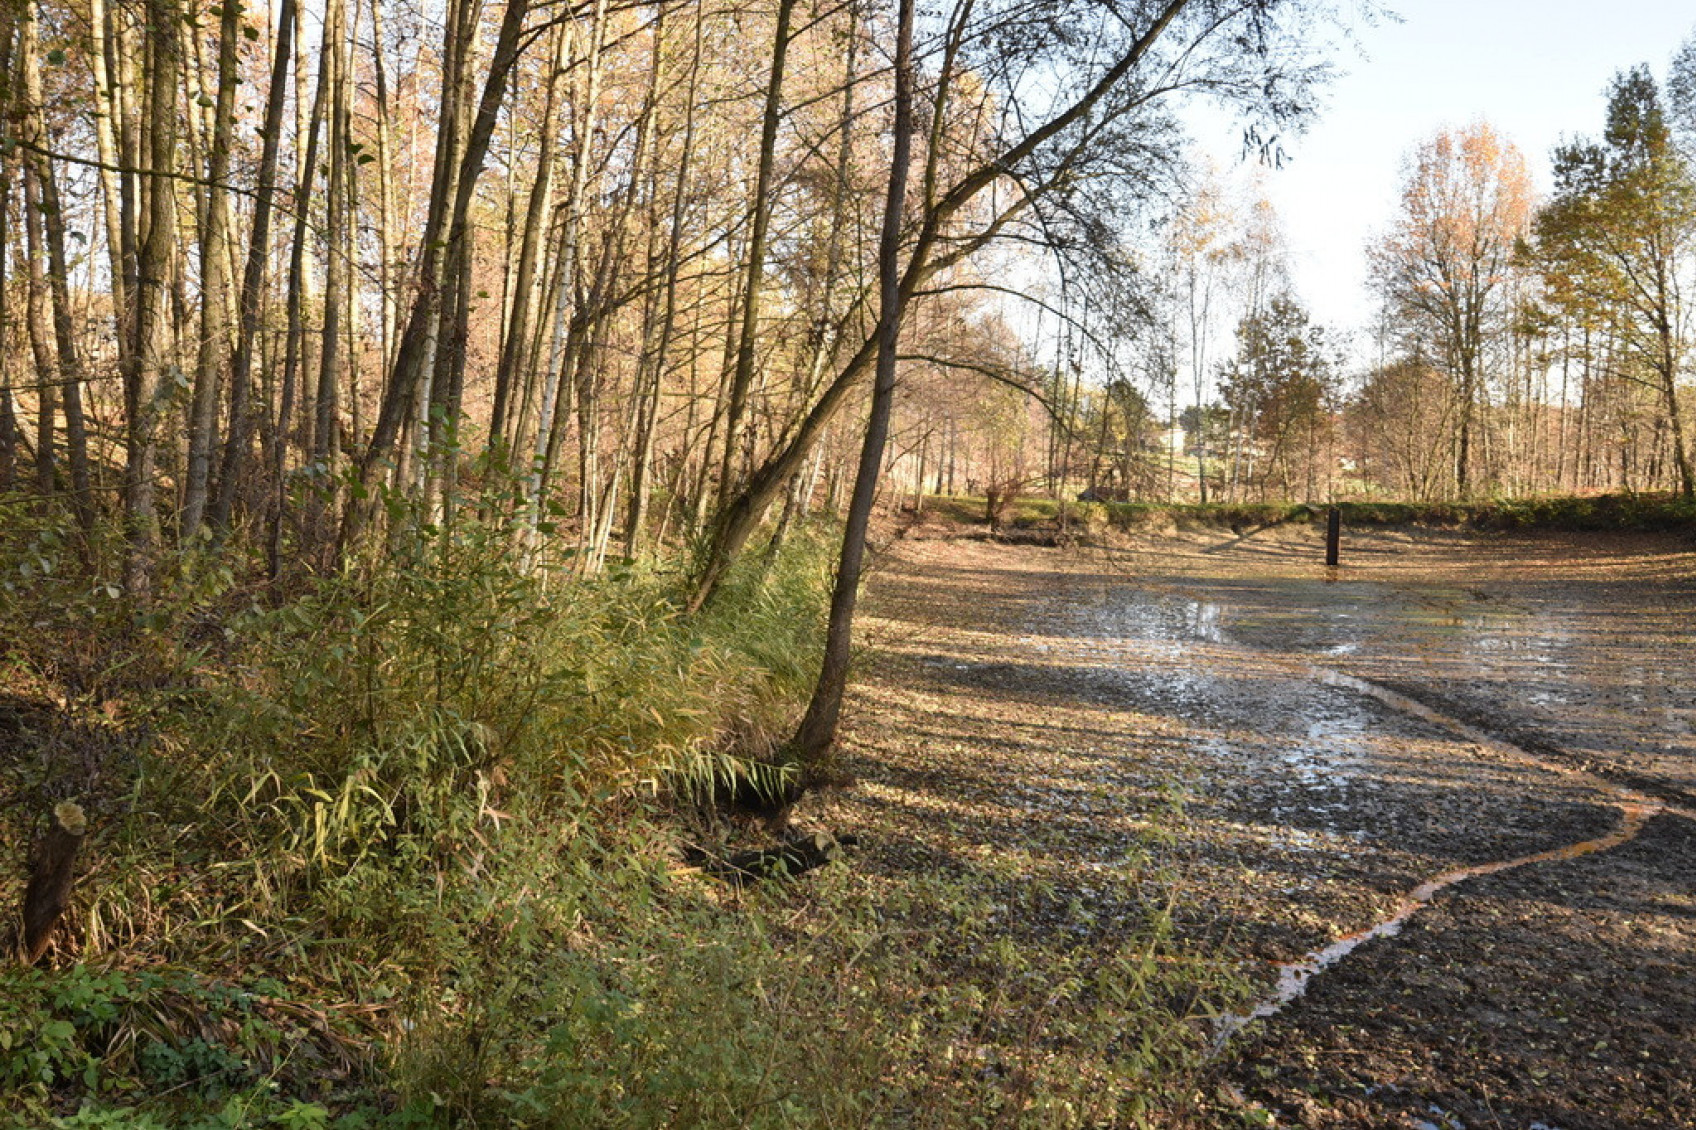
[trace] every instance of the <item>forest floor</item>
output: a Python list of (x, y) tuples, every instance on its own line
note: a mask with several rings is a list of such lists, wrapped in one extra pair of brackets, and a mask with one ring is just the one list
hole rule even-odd
[(1021, 892), (1005, 932), (1099, 931), (1150, 894), (1115, 882), (1128, 848), (1152, 827), (1181, 946), (1198, 955), (1230, 955), (1270, 996), (1282, 964), (1391, 917), (1412, 889), (1441, 874), (1636, 831), (1625, 843), (1467, 879), (1437, 892), (1396, 934), (1371, 940), (1309, 981), (1306, 994), (1227, 1039), (1200, 1093), (1216, 1124), (1577, 1129), (1696, 1127), (1696, 640), (1696, 549), (1687, 537), (1382, 530), (1346, 534), (1342, 568), (1326, 570), (1315, 526), (1148, 534), (1104, 548), (1045, 548), (972, 539), (960, 525), (922, 522), (884, 556), (866, 609), (866, 665), (850, 707), (842, 742), (856, 786), (807, 800), (802, 817), (861, 835), (853, 866), (891, 879), (941, 869), (978, 872)]

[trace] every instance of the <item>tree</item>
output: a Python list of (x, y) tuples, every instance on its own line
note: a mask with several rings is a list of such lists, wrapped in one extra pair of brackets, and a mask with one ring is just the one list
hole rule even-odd
[(1423, 359), (1447, 372), (1457, 388), (1455, 483), (1460, 495), (1472, 488), (1477, 414), (1483, 390), (1487, 349), (1512, 316), (1506, 286), (1516, 245), (1530, 221), (1533, 187), (1521, 152), (1482, 121), (1459, 131), (1442, 131), (1415, 149), (1404, 168), (1401, 212), (1380, 245), (1370, 252), (1373, 277), (1384, 300)]
[(1196, 186), (1188, 190), (1168, 233), (1169, 252), (1172, 256), (1189, 362), (1195, 429), (1185, 426), (1185, 431), (1193, 433), (1199, 502), (1208, 503), (1207, 462), (1211, 432), (1204, 410), (1209, 363), (1208, 347), (1214, 324), (1213, 310), (1227, 270), (1238, 253), (1229, 231), (1235, 220), (1221, 186), (1211, 177), (1203, 177)]
[(1412, 357), (1394, 360), (1370, 372), (1349, 406), (1348, 416), (1365, 474), (1394, 485), (1403, 496), (1418, 501), (1433, 501), (1453, 485), (1456, 399), (1452, 383), (1426, 363)]
[(1696, 248), (1696, 184), (1689, 164), (1676, 148), (1657, 85), (1645, 66), (1617, 75), (1610, 92), (1605, 133), (1599, 141), (1583, 140), (1556, 150), (1556, 194), (1537, 217), (1532, 258), (1542, 268), (1551, 300), (1570, 310), (1596, 314), (1624, 348), (1630, 363), (1625, 372), (1653, 390), (1660, 400), (1679, 486), (1686, 497), (1696, 496), (1696, 481), (1680, 406), (1679, 381), (1690, 345), (1691, 251)]
[[(1193, 89), (1212, 93), (1243, 114), (1276, 130), (1297, 125), (1310, 110), (1312, 89), (1329, 72), (1309, 57), (1308, 22), (1321, 7), (1296, 0), (1161, 0), (1089, 11), (1090, 30), (1079, 28), (1080, 13), (1063, 5), (963, 1), (939, 25), (937, 57), (926, 92), (931, 109), (920, 191), (901, 278), (902, 304), (910, 302), (940, 275), (1015, 231), (1040, 240), (1042, 231), (1021, 232), (1020, 223), (1038, 219), (1043, 202), (1066, 199), (1094, 181), (1116, 183), (1130, 193), (1150, 191), (1151, 167), (1174, 162), (1176, 133), (1168, 116), (1177, 95)], [(689, 605), (696, 610), (707, 602), (787, 481), (802, 468), (812, 448), (871, 367), (878, 350), (875, 330), (860, 342), (787, 438), (756, 470), (713, 520)], [(1025, 81), (1034, 68), (1058, 76), (1053, 84)], [(966, 119), (963, 131), (949, 130), (951, 110)], [(977, 103), (954, 106), (970, 92)]]
[(124, 494), (127, 545), (124, 588), (134, 599), (144, 602), (151, 598), (154, 557), (161, 536), (154, 482), (162, 388), (172, 365), (166, 327), (170, 283), (176, 256), (178, 116), (174, 100), (180, 78), (182, 12), (175, 0), (149, 0), (144, 10), (147, 50), (147, 113), (142, 121), (140, 149), (145, 153), (141, 196), (147, 223), (139, 248), (133, 337), (123, 375), (127, 431)]
[(1245, 316), (1238, 328), (1238, 355), (1225, 365), (1221, 373), (1224, 401), (1236, 418), (1247, 421), (1246, 434), (1253, 447), (1247, 478), (1258, 482), (1263, 498), (1276, 477), (1282, 499), (1294, 497), (1298, 486), (1309, 500), (1316, 497), (1324, 436), (1330, 425), (1330, 405), (1336, 389), (1338, 366), (1324, 328), (1312, 325), (1308, 313), (1291, 294), (1275, 295), (1263, 311)]
[(1687, 161), (1696, 161), (1696, 31), (1693, 31), (1676, 52), (1670, 65), (1667, 86), (1667, 101), (1673, 136)]
[(1154, 492), (1158, 469), (1151, 460), (1152, 434), (1158, 427), (1156, 414), (1144, 393), (1125, 377), (1114, 377), (1108, 380), (1091, 402), (1086, 438), (1092, 448), (1090, 487), (1092, 493), (1101, 498), (1125, 500), (1148, 497)]
[(849, 509), (834, 587), (820, 676), (793, 743), (802, 760), (816, 763), (827, 754), (834, 742), (849, 667), (853, 620), (861, 577), (869, 521), (881, 473), (895, 390), (897, 355), (904, 305), (901, 293), (901, 230), (911, 159), (913, 124), (913, 46), (914, 0), (900, 0), (894, 58), (894, 102), (893, 141), (885, 209), (880, 232), (878, 263), (880, 296), (873, 397)]

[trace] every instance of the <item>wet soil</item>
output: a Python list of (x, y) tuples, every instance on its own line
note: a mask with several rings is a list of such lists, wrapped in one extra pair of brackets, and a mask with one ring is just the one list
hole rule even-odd
[[(916, 538), (887, 555), (872, 591), (867, 670), (850, 709), (844, 744), (859, 785), (823, 802), (831, 824), (873, 829), (861, 866), (888, 872), (970, 870), (998, 875), (1020, 929), (1096, 936), (1151, 897), (1119, 862), (1147, 849), (1156, 823), (1183, 942), (1199, 954), (1236, 954), (1270, 993), (1278, 966), (1390, 917), (1410, 890), (1440, 873), (1552, 851), (1620, 828), (1622, 800), (1643, 793), (1667, 804), (1630, 842), (1595, 853), (1470, 879), (1437, 893), (1396, 935), (1371, 941), (1313, 979), (1302, 998), (1230, 1038), (1215, 1064), (1216, 1124), (1443, 1127), (1696, 1127), (1696, 595), (1696, 552), (1677, 538), (1538, 537), (1387, 531), (1349, 536), (1341, 570), (1324, 568), (1316, 530), (1298, 526), (1245, 536), (1173, 535), (1096, 551)], [(1403, 710), (1348, 679), (1393, 689), (1429, 709)]]

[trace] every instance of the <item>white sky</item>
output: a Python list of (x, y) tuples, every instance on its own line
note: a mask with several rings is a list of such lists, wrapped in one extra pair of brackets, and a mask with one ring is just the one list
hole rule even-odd
[[(1564, 138), (1601, 132), (1607, 86), (1616, 71), (1647, 62), (1662, 81), (1671, 56), (1696, 27), (1694, 0), (1389, 0), (1402, 19), (1358, 30), (1360, 51), (1337, 61), (1346, 74), (1329, 88), (1326, 107), (1308, 135), (1288, 141), (1284, 168), (1267, 172), (1263, 180), (1284, 224), (1297, 289), (1318, 320), (1344, 331), (1365, 329), (1374, 305), (1367, 291), (1363, 247), (1394, 216), (1403, 154), (1439, 128), (1485, 119), (1523, 151), (1542, 191), (1550, 188), (1549, 151)], [(1198, 142), (1226, 165), (1238, 159), (1241, 136), (1218, 130)]]

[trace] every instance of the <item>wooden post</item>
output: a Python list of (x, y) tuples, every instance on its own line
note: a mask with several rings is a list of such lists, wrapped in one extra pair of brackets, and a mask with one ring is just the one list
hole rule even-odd
[(1334, 506), (1329, 509), (1327, 527), (1326, 554), (1326, 564), (1333, 567), (1339, 565), (1340, 545), (1341, 519), (1340, 509)]
[(17, 955), (25, 965), (34, 965), (41, 957), (68, 901), (76, 856), (86, 829), (86, 819), (81, 808), (73, 802), (65, 801), (55, 806), (49, 828), (38, 844), (30, 862), (30, 875), (24, 898), (21, 944), (16, 945)]

